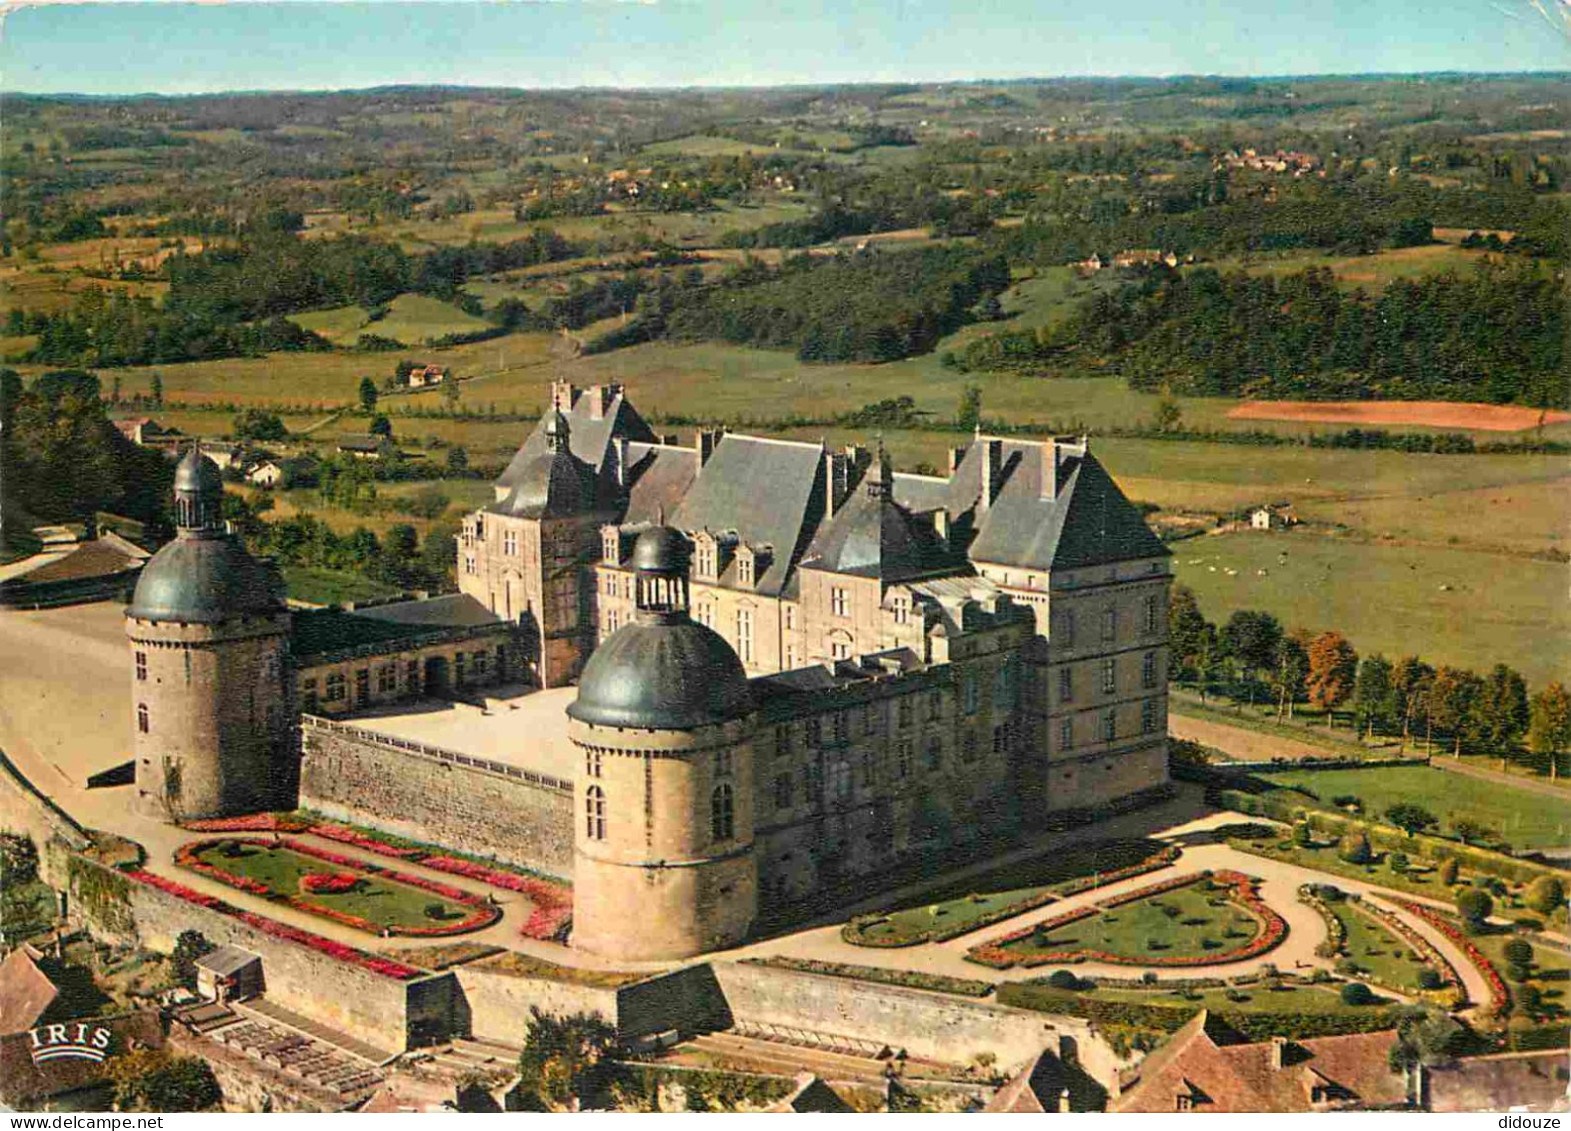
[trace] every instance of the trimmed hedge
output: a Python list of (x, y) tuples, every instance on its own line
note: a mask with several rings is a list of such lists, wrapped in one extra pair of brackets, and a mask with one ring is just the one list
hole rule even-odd
[(979, 980), (958, 978), (950, 976), (784, 956), (743, 959), (743, 964), (765, 966), (823, 975), (868, 981), (971, 997), (983, 997), (992, 992), (994, 984)]
[[(1082, 1017), (1101, 1026), (1121, 1026), (1173, 1032), (1192, 1019), (1199, 1006), (1174, 1006), (1106, 1000), (1055, 990), (1037, 981), (1004, 984), (998, 988), (998, 1003), (1048, 1013)], [(1231, 1010), (1211, 1011), (1226, 1025), (1255, 1042), (1277, 1036), (1289, 1036), (1300, 1039), (1377, 1031), (1395, 1027), (1400, 1011), (1384, 1007), (1345, 1013), (1305, 1013)]]

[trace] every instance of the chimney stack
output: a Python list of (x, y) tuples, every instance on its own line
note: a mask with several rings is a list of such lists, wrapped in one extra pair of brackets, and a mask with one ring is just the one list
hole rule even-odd
[(831, 452), (825, 448), (823, 457), (824, 461), (825, 481), (824, 522), (830, 520), (838, 510), (843, 502), (847, 493), (849, 480), (848, 467), (849, 460), (846, 454)]
[(697, 437), (697, 443), (700, 465), (700, 470), (705, 466), (716, 450), (724, 433), (722, 429), (714, 430), (699, 430)]
[(961, 463), (968, 449), (968, 447), (948, 448), (948, 476), (952, 479)]
[(999, 486), (1002, 458), (1002, 440), (995, 438), (979, 438), (978, 443), (982, 445), (980, 464), (980, 474), (981, 478), (978, 511), (985, 512), (996, 497)]
[(615, 474), (617, 486), (622, 489), (626, 489), (629, 481), (628, 469), (629, 457), (629, 442), (626, 436), (615, 437), (614, 446), (616, 463)]
[(1071, 1113), (1070, 1098), (1070, 1094), (1069, 1089), (1065, 1088), (1060, 1091), (1057, 1109), (1059, 1113)]
[(1270, 1063), (1273, 1070), (1283, 1070), (1285, 1053), (1288, 1042), (1285, 1037), (1276, 1036), (1271, 1039)]
[(580, 390), (566, 381), (557, 380), (552, 382), (551, 391), (551, 408), (564, 414), (570, 413)]

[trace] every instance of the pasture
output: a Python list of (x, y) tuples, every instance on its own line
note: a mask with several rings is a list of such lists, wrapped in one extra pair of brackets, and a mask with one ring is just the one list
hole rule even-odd
[(1397, 279), (1411, 279), (1452, 270), (1462, 272), (1491, 253), (1480, 250), (1463, 248), (1455, 244), (1438, 242), (1414, 247), (1386, 249), (1370, 255), (1350, 256), (1330, 256), (1308, 252), (1289, 252), (1276, 255), (1264, 254), (1220, 259), (1201, 264), (1221, 271), (1240, 270), (1250, 274), (1287, 275), (1313, 267), (1330, 268), (1341, 286), (1350, 289), (1361, 287), (1372, 294)]
[[(1536, 687), (1571, 675), (1566, 643), (1571, 633), (1571, 611), (1565, 602), (1565, 566), (1561, 563), (1509, 557), (1468, 549), (1374, 543), (1299, 533), (1240, 532), (1187, 540), (1173, 546), (1175, 580), (1195, 590), (1206, 617), (1220, 624), (1239, 608), (1269, 611), (1288, 628), (1341, 631), (1363, 655), (1380, 651), (1392, 659), (1414, 653), (1429, 661), (1485, 671), (1497, 663), (1511, 663)], [(1466, 523), (1467, 515), (1457, 515), (1458, 527)]]
[(396, 341), (408, 346), (416, 346), (448, 336), (476, 333), (488, 329), (490, 324), (461, 310), (452, 304), (425, 295), (403, 294), (393, 299), (384, 318), (372, 321), (368, 312), (360, 306), (341, 307), (291, 316), (291, 320), (304, 329), (316, 332), (338, 346), (352, 346), (361, 334), (371, 334)]
[(1571, 413), (1520, 406), (1437, 401), (1332, 401), (1314, 402), (1292, 401), (1248, 401), (1229, 411), (1228, 418), (1236, 420), (1282, 420), (1330, 423), (1350, 427), (1398, 429), (1415, 425), (1439, 429), (1480, 431), (1521, 432), (1542, 424), (1556, 424), (1571, 421)]

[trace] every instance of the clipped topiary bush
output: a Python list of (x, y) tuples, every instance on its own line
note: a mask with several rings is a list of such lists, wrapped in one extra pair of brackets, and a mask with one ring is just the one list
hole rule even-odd
[(1068, 970), (1061, 969), (1053, 971), (1048, 977), (1046, 982), (1053, 988), (1063, 990), (1074, 990), (1079, 988), (1080, 982), (1077, 976)]
[(1503, 953), (1508, 963), (1528, 967), (1532, 966), (1534, 959), (1534, 954), (1532, 946), (1527, 940), (1520, 938), (1513, 938), (1504, 945)]
[(1368, 837), (1361, 831), (1355, 830), (1344, 835), (1338, 843), (1338, 856), (1346, 862), (1360, 865), (1369, 863), (1372, 855)]
[(1525, 898), (1526, 907), (1540, 914), (1549, 915), (1565, 904), (1566, 898), (1565, 886), (1560, 879), (1550, 876), (1543, 876), (1533, 881), (1528, 887)]
[(1345, 1005), (1357, 1007), (1369, 1004), (1374, 1000), (1374, 996), (1368, 986), (1357, 982), (1351, 982), (1344, 985), (1340, 991), (1340, 998)]
[(1439, 972), (1431, 968), (1426, 967), (1417, 973), (1417, 985), (1422, 990), (1439, 990), (1443, 984), (1443, 979)]

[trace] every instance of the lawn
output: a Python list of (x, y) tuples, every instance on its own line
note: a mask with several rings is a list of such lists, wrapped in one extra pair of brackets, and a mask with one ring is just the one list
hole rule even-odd
[[(1367, 1011), (1371, 1006), (1351, 1007), (1342, 1003), (1336, 986), (1329, 987), (1283, 985), (1274, 989), (1258, 985), (1234, 990), (1231, 998), (1226, 989), (1216, 988), (1192, 991), (1189, 997), (1175, 992), (1148, 992), (1120, 989), (1096, 989), (1094, 996), (1108, 1000), (1119, 1000), (1185, 1008), (1192, 1012), (1202, 1008), (1221, 1013), (1232, 1011), (1310, 1013), (1322, 1014)], [(1377, 992), (1375, 1004), (1382, 1004)]]
[(306, 566), (287, 565), (281, 567), (289, 599), (315, 604), (334, 605), (349, 601), (367, 601), (396, 595), (397, 590), (357, 573)]
[(919, 940), (935, 931), (954, 932), (969, 923), (981, 924), (1011, 907), (1056, 891), (1073, 882), (1141, 863), (1161, 849), (1149, 840), (1112, 841), (1008, 866), (964, 881), (964, 893), (943, 898), (945, 891), (926, 892), (923, 903), (886, 913), (882, 921), (862, 927), (861, 935), (874, 945), (895, 945)]
[(1375, 918), (1362, 910), (1351, 899), (1327, 904), (1332, 913), (1341, 921), (1346, 932), (1345, 952), (1348, 958), (1363, 972), (1367, 973), (1400, 991), (1419, 991), (1418, 973), (1429, 965), (1416, 957), (1410, 947)]
[(1425, 766), (1398, 766), (1361, 769), (1327, 770), (1297, 769), (1267, 775), (1267, 780), (1286, 786), (1299, 785), (1312, 789), (1321, 799), (1321, 807), (1332, 809), (1331, 799), (1342, 794), (1360, 797), (1366, 814), (1377, 819), (1392, 805), (1405, 802), (1421, 805), (1440, 820), (1442, 832), (1449, 833), (1456, 820), (1466, 818), (1485, 825), (1518, 849), (1562, 846), (1571, 843), (1567, 835), (1571, 828), (1571, 809), (1560, 799), (1494, 782), (1471, 778)]
[[(1540, 944), (1532, 944), (1533, 961), (1530, 967), (1531, 976), (1523, 983), (1513, 982), (1507, 976), (1507, 985), (1515, 1000), (1523, 984), (1538, 989), (1544, 1011), (1554, 1018), (1561, 1019), (1567, 1015), (1567, 991), (1571, 984), (1571, 955)], [(1482, 935), (1473, 936), (1473, 941), (1505, 977), (1509, 963), (1504, 949), (1514, 936), (1507, 931), (1499, 930)]]
[(1023, 960), (1044, 952), (1080, 950), (1102, 952), (1135, 962), (1148, 958), (1192, 958), (1242, 947), (1261, 932), (1260, 922), (1203, 881), (1113, 908), (1056, 929), (1039, 931), (1018, 940), (1001, 944), (1002, 949)]
[[(267, 492), (256, 488), (240, 491), (252, 498), (271, 497), (274, 505), (266, 514), (270, 522), (300, 513), (309, 513), (342, 535), (362, 526), (382, 537), (394, 525), (409, 524), (421, 538), (439, 523), (470, 512), (495, 498), (490, 482), (470, 479), (377, 483), (376, 510), (365, 513), (323, 503), (316, 488), (304, 488)], [(429, 493), (446, 497), (448, 501), (445, 511), (434, 519), (412, 513), (411, 497)]]
[[(362, 880), (353, 890), (338, 894), (309, 893), (302, 897), (323, 907), (393, 929), (428, 928), (466, 917), (472, 909), (429, 892), (401, 884), (371, 873), (358, 873)], [(228, 873), (265, 884), (273, 891), (286, 895), (302, 895), (301, 880), (306, 875), (355, 871), (342, 866), (305, 856), (281, 847), (240, 844), (238, 855), (230, 856), (217, 841), (197, 851), (197, 860)], [(427, 908), (439, 904), (442, 910), (437, 916), (427, 915)]]

